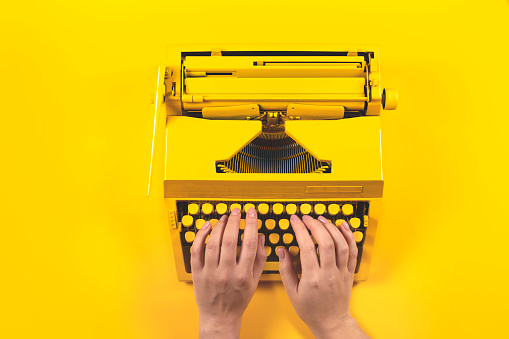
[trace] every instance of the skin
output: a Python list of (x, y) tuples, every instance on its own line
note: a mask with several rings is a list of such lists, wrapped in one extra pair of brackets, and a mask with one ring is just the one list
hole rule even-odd
[[(357, 256), (357, 248), (353, 234), (346, 223), (339, 228), (332, 224), (322, 217), (316, 220), (306, 215), (301, 219), (292, 214), (290, 221), (299, 245), (302, 269), (301, 280), (297, 276), (290, 253), (284, 248), (278, 250), (281, 277), (287, 293), (299, 317), (305, 322), (316, 337), (320, 339), (335, 338), (368, 338), (348, 311)], [(212, 231), (208, 222), (198, 231), (191, 250), (191, 261), (195, 296), (199, 310), (199, 328), (200, 338), (239, 338), (242, 315), (249, 303), (256, 289), (266, 261), (266, 253), (264, 247), (265, 237), (258, 233), (256, 209), (252, 208), (247, 213), (243, 240), (239, 258), (236, 257), (237, 243), (241, 214), (239, 209), (234, 209), (229, 217), (225, 215), (217, 222)], [(316, 252), (309, 230), (317, 242), (320, 255)], [(210, 234), (206, 246), (204, 240)]]
[[(216, 224), (210, 234), (211, 224), (207, 222), (197, 234), (191, 252), (191, 261), (195, 296), (199, 310), (199, 328), (200, 338), (239, 338), (242, 315), (249, 303), (256, 289), (266, 261), (266, 253), (264, 249), (265, 237), (258, 234), (257, 214), (253, 207), (247, 212), (244, 232), (244, 236), (238, 261), (236, 257), (237, 241), (241, 216), (239, 208), (235, 208), (228, 218), (225, 214)], [(210, 233), (204, 254), (203, 248), (206, 236)]]

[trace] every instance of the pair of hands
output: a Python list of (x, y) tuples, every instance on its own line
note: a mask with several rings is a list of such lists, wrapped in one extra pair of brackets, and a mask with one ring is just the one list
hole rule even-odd
[[(291, 256), (287, 249), (279, 248), (277, 253), (280, 261), (279, 268), (286, 291), (297, 313), (317, 338), (336, 338), (343, 336), (350, 338), (360, 338), (367, 337), (349, 313), (349, 304), (357, 256), (357, 246), (352, 232), (346, 222), (338, 228), (322, 216), (316, 220), (306, 215), (301, 219), (292, 214), (290, 221), (299, 245), (302, 270), (301, 280), (297, 276)], [(195, 296), (199, 310), (199, 322), (200, 338), (239, 338), (242, 315), (249, 303), (256, 289), (266, 261), (265, 238), (263, 234), (258, 234), (258, 224), (256, 211), (253, 207), (247, 212), (243, 239), (240, 254), (237, 260), (237, 242), (241, 217), (240, 209), (235, 208), (229, 217), (225, 215), (216, 223), (212, 232), (210, 223), (206, 222), (196, 235), (191, 251), (191, 262)], [(309, 230), (317, 242), (319, 250), (319, 257), (308, 231)], [(210, 234), (206, 246), (205, 239)]]

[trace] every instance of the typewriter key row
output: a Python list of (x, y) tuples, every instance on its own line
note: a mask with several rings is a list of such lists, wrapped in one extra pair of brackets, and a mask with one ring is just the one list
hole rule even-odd
[[(263, 225), (268, 230), (275, 230), (277, 225), (280, 230), (287, 230), (290, 225), (290, 221), (287, 219), (281, 219), (277, 222), (273, 219), (267, 219), (264, 221), (258, 219), (258, 229), (261, 229)], [(183, 227), (189, 228), (195, 225), (197, 229), (201, 229), (206, 221), (205, 219), (198, 219), (194, 220), (193, 216), (188, 215), (184, 215), (181, 221)], [(358, 217), (354, 217), (349, 219), (349, 224), (352, 228), (356, 229), (361, 226), (361, 221)], [(343, 219), (336, 219), (335, 224), (338, 228), (343, 222), (347, 222)], [(245, 219), (242, 219), (240, 223), (240, 229), (245, 229)], [(219, 219), (210, 219), (212, 228)]]
[[(279, 243), (281, 239), (284, 244), (287, 245), (291, 244), (294, 240), (294, 235), (290, 233), (284, 233), (281, 238), (278, 233), (270, 233), (268, 239), (269, 242), (274, 245)], [(187, 243), (192, 243), (195, 237), (195, 233), (192, 231), (186, 231), (184, 236)], [(358, 231), (354, 231), (353, 233), (357, 243), (361, 242), (363, 238), (363, 233)], [(312, 239), (315, 244), (317, 243), (311, 234)], [(241, 240), (243, 240), (243, 234), (241, 234)]]
[(327, 206), (321, 202), (313, 205), (309, 203), (303, 203), (299, 205), (292, 203), (284, 205), (280, 203), (276, 203), (272, 205), (265, 203), (256, 204), (249, 203), (245, 204), (243, 209), (241, 204), (235, 203), (228, 205), (224, 203), (219, 203), (214, 206), (212, 203), (204, 203), (200, 205), (196, 203), (192, 203), (188, 205), (188, 213), (191, 215), (196, 215), (200, 213), (207, 215), (214, 213), (214, 211), (221, 215), (231, 212), (234, 208), (238, 208), (246, 213), (251, 207), (256, 209), (259, 214), (264, 215), (272, 211), (273, 214), (278, 215), (285, 213), (289, 215), (299, 213), (303, 215), (313, 213), (320, 215), (326, 214), (326, 212), (331, 215), (336, 215), (341, 212), (344, 216), (352, 215), (354, 211), (352, 204), (345, 204), (341, 206), (338, 204), (330, 204)]

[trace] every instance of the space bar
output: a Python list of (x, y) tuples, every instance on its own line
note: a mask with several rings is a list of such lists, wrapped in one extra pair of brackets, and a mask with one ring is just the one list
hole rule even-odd
[(264, 271), (279, 271), (279, 262), (266, 262), (264, 267)]

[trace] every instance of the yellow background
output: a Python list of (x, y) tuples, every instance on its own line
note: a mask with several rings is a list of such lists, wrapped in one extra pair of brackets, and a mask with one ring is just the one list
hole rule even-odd
[[(163, 62), (166, 43), (233, 42), (307, 42), (372, 43), (380, 45), (382, 85), (400, 90), (399, 109), (382, 113), (385, 196), (370, 277), (353, 288), (351, 310), (362, 326), (374, 338), (405, 338), (496, 337), (506, 325), (508, 297), (508, 164), (508, 5), (507, 1), (347, 2), (326, 2), (230, 1), (133, 2), (13, 1), (2, 5), (0, 17), (1, 259), (0, 337), (7, 338), (178, 338), (197, 336), (197, 313), (191, 285), (177, 282), (162, 196), (162, 147), (158, 147), (158, 161), (151, 198), (145, 198), (152, 129), (150, 94), (154, 92), (157, 66)], [(312, 336), (295, 314), (279, 282), (260, 285), (244, 316), (242, 338), (307, 338)]]

